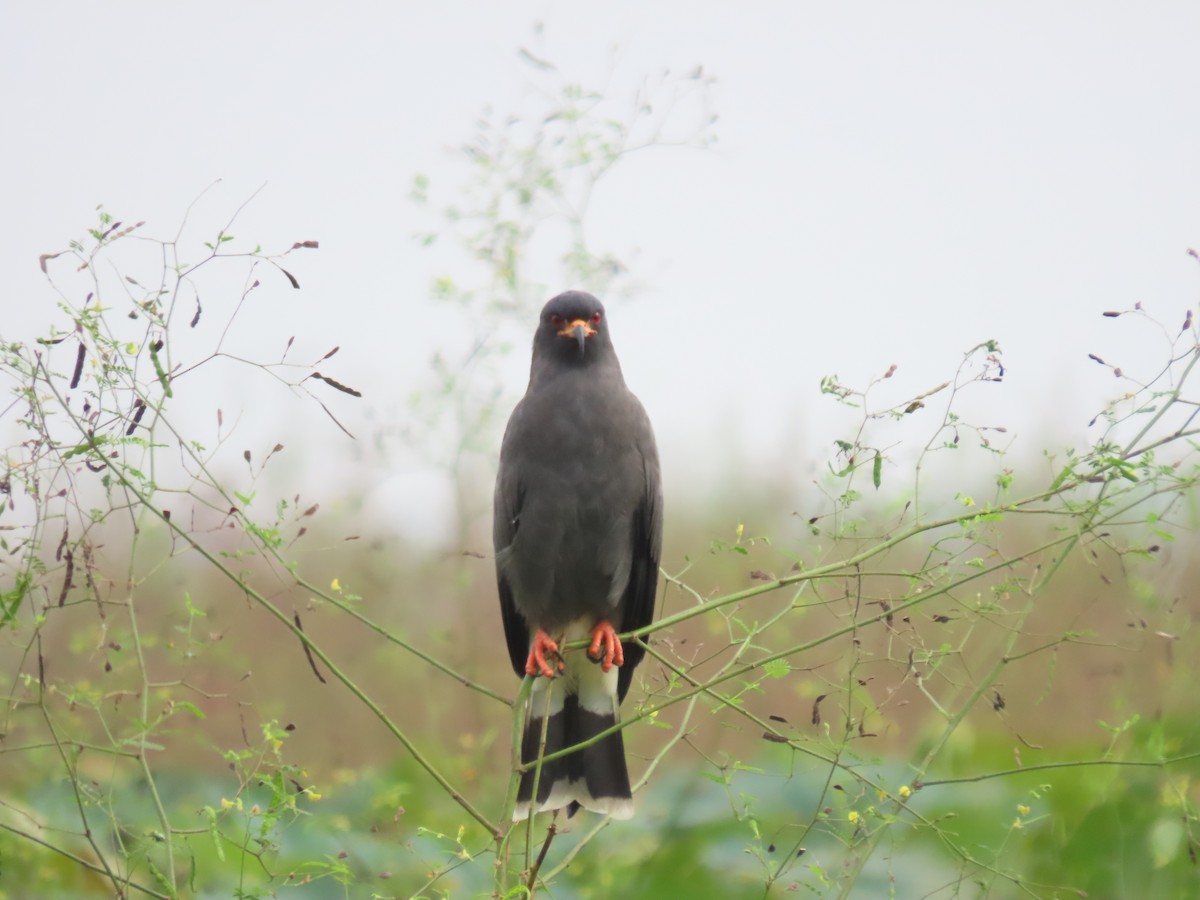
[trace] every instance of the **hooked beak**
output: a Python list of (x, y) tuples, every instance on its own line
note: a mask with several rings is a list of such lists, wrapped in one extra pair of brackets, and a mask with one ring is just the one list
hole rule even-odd
[(585, 351), (587, 338), (597, 333), (588, 321), (583, 319), (575, 319), (565, 324), (558, 332), (559, 336), (573, 339), (577, 342), (581, 356)]

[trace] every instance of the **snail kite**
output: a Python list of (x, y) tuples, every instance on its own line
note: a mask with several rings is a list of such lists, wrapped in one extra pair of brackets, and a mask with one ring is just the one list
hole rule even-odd
[[(517, 675), (538, 675), (526, 710), (522, 749), (523, 763), (583, 742), (618, 723), (618, 710), (645, 651), (634, 642), (623, 645), (616, 635), (646, 626), (653, 619), (662, 534), (662, 498), (658, 458), (652, 427), (641, 404), (624, 383), (601, 301), (586, 292), (570, 291), (554, 297), (543, 308), (533, 342), (531, 372), (527, 392), (511, 415), (503, 440), (495, 492), (493, 534), (501, 613), (511, 662)], [(531, 811), (582, 807), (618, 818), (629, 818), (634, 810), (620, 730), (581, 750), (542, 764), (532, 805), (536, 767), (522, 776), (514, 819), (525, 819)], [(564, 641), (591, 640), (586, 652), (558, 653)]]

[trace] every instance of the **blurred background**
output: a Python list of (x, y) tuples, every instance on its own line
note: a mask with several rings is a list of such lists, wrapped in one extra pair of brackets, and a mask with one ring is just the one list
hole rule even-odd
[[(99, 275), (111, 304), (159, 281), (165, 263), (198, 263), (221, 234), (230, 253), (278, 253), (312, 240), (279, 261), (302, 288), (270, 266), (211, 265), (191, 277), (175, 341), (177, 428), (214, 449), (213, 473), (267, 519), (273, 510), (302, 576), (504, 698), (517, 691), (499, 632), (490, 554), (490, 492), (503, 422), (524, 389), (530, 336), (542, 301), (566, 288), (587, 287), (604, 298), (626, 380), (651, 413), (662, 454), (668, 516), (664, 569), (702, 597), (715, 597), (840, 557), (903, 522), (916, 491), (934, 516), (995, 495), (998, 477), (1035, 491), (1105, 433), (1104, 407), (1136, 391), (1188, 349), (1200, 267), (1200, 120), (1194, 115), (1200, 9), (1188, 4), (865, 5), (617, 3), (536, 2), (332, 7), (305, 3), (11, 7), (1, 14), (0, 101), (7, 126), (0, 177), (4, 341), (29, 341), (70, 325), (54, 304), (79, 304), (98, 283), (64, 258), (38, 263), (96, 227), (98, 205), (115, 220), (146, 223)], [(162, 784), (182, 822), (231, 797), (229, 747), (259, 748), (263, 723), (287, 724), (287, 758), (337, 806), (315, 829), (290, 831), (288, 860), (327, 858), (352, 845), (357, 876), (389, 870), (385, 895), (408, 896), (454, 852), (458, 818), (391, 736), (333, 684), (320, 685), (295, 638), (154, 525), (110, 534), (103, 550), (115, 595), (136, 584), (151, 664), (182, 684), (205, 718), (165, 729)], [(1051, 745), (1059, 758), (1093, 758), (1141, 726), (1137, 750), (1169, 756), (1196, 747), (1191, 680), (1195, 503), (1172, 506), (1172, 541), (1121, 541), (1116, 555), (1071, 558), (1031, 619), (973, 620), (970, 590), (912, 625), (916, 647), (952, 649), (947, 680), (960, 702), (1016, 626), (1032, 650), (1072, 634), (1070, 651), (1049, 650), (1012, 669), (964, 721), (941, 775), (1007, 768)], [(835, 809), (823, 765), (764, 742), (753, 728), (706, 710), (652, 779), (648, 814), (623, 835), (629, 872), (674, 842), (661, 876), (757, 885), (807, 838), (799, 822)], [(1134, 783), (1087, 770), (1042, 821), (1058, 843), (1011, 850), (1037, 780), (971, 795), (991, 818), (972, 837), (1012, 868), (1075, 884), (1137, 872), (1187, 884), (1195, 788), (1186, 777), (1144, 782), (1142, 790), (1173, 799), (1134, 823)], [(241, 564), (320, 644), (493, 814), (503, 794), (510, 710), (463, 688), (253, 558)], [(787, 684), (747, 691), (748, 709), (806, 727), (819, 746), (822, 696), (876, 740), (862, 755), (894, 792), (935, 739), (942, 722), (897, 639), (876, 632), (795, 660)], [(62, 691), (96, 692), (116, 720), (105, 673), (134, 665), (90, 609), (69, 607), (43, 636)], [(0, 755), (12, 809), (69, 815), (70, 794), (24, 753)], [(858, 896), (895, 881), (929, 893), (958, 877), (960, 860), (901, 864), (871, 844)], [(671, 632), (672, 651), (703, 669), (738, 637), (736, 621), (704, 618)], [(563, 896), (656, 895), (650, 869), (562, 883)], [(771, 646), (815, 639), (848, 619), (818, 609), (780, 624)], [(880, 452), (879, 484), (860, 474), (852, 517), (843, 484), (850, 446)], [(1051, 524), (997, 531), (980, 544), (1011, 555), (1055, 535)], [(213, 547), (238, 559), (241, 535), (202, 513), (192, 526)], [(35, 657), (19, 630), (2, 657), (12, 693)], [(662, 736), (649, 727), (628, 736), (636, 759), (654, 759)], [(491, 876), (484, 864), (430, 888), (476, 890)], [(885, 560), (897, 569), (920, 568), (937, 548), (910, 547)], [(38, 875), (67, 893), (85, 888), (66, 867)], [(137, 823), (137, 779), (110, 782)], [(674, 582), (663, 589), (666, 614), (696, 598)], [(300, 378), (314, 367), (362, 397)], [(643, 700), (670, 679), (648, 665)], [(872, 603), (912, 587), (878, 586)], [(0, 875), (0, 896), (27, 896)], [(764, 798), (759, 829), (747, 795)], [(46, 351), (66, 371), (71, 349)], [(877, 661), (838, 668), (845, 653)], [(22, 438), (6, 416), (5, 447)], [(1055, 869), (1079, 850), (1078, 871)]]
[[(814, 390), (825, 374), (863, 383), (896, 363), (904, 392), (934, 387), (972, 345), (995, 338), (1006, 353), (1007, 386), (988, 399), (991, 418), (1020, 435), (1054, 428), (1065, 443), (1085, 437), (1092, 410), (1116, 391), (1110, 371), (1088, 364), (1087, 354), (1159, 352), (1154, 332), (1136, 335), (1153, 349), (1130, 348), (1099, 315), (1142, 303), (1174, 324), (1196, 295), (1196, 264), (1185, 252), (1198, 241), (1200, 123), (1189, 113), (1198, 64), (1189, 39), (1198, 10), (1175, 2), (1134, 11), (1119, 3), (972, 7), (872, 4), (839, 10), (803, 4), (763, 4), (752, 14), (720, 4), (449, 4), (430, 9), (222, 3), (183, 9), (148, 3), (74, 10), (62, 21), (41, 5), (4, 12), (3, 105), (8, 128), (0, 194), (9, 213), (0, 224), (7, 335), (29, 334), (44, 324), (44, 280), (36, 260), (78, 236), (100, 202), (118, 219), (145, 220), (155, 236), (174, 235), (186, 207), (217, 178), (189, 220), (196, 240), (206, 240), (261, 186), (230, 232), (252, 245), (320, 239), (299, 294), (277, 285), (241, 313), (246, 335), (260, 326), (344, 347), (340, 373), (366, 396), (341, 414), (364, 445), (383, 435), (370, 480), (389, 517), (414, 504), (425, 511), (407, 537), (445, 538), (446, 486), (429, 481), (391, 436), (405, 427), (410, 393), (426, 385), (432, 352), (461, 346), (462, 322), (440, 314), (430, 295), (439, 276), (484, 291), (488, 282), (449, 251), (425, 248), (412, 236), (440, 228), (434, 212), (410, 201), (414, 176), (427, 175), (436, 207), (458, 203), (474, 172), (459, 148), (476, 138), (480, 117), (535, 116), (560, 79), (604, 94), (604, 115), (626, 121), (645, 82), (702, 68), (715, 82), (676, 111), (662, 140), (679, 143), (705, 129), (709, 149), (662, 147), (628, 155), (598, 185), (587, 211), (587, 243), (632, 269), (633, 298), (608, 300), (625, 373), (658, 427), (670, 499), (728, 478), (734, 461), (785, 468), (787, 490), (803, 490), (831, 448), (829, 410)], [(519, 345), (495, 375), (508, 403), (523, 391), (530, 319), (503, 336)], [(524, 278), (552, 295), (565, 287), (557, 252), (527, 258)], [(345, 454), (336, 434), (313, 433), (313, 454)], [(519, 56), (520, 48), (557, 68), (551, 73)]]

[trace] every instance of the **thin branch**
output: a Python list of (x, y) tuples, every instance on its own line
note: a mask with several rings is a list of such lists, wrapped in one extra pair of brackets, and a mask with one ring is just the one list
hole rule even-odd
[(1159, 760), (1131, 760), (1099, 759), (1044, 763), (962, 777), (921, 781), (913, 781), (913, 790), (922, 790), (934, 787), (978, 782), (1048, 770), (1099, 767), (1165, 768), (1182, 763), (1200, 759), (1200, 751), (1161, 759)]
[[(98, 865), (65, 849), (50, 843), (34, 835), (6, 823), (0, 822), (0, 828), (60, 855), (88, 870), (105, 876), (111, 879), (114, 875), (104, 866)], [(113, 883), (120, 893), (120, 886), (124, 886), (159, 900), (173, 900), (172, 897), (128, 879), (122, 879)]]

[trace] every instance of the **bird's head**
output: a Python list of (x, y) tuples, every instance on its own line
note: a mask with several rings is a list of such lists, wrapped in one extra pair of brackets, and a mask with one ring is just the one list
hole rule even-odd
[(558, 295), (547, 302), (542, 311), (534, 343), (535, 356), (540, 354), (549, 358), (584, 361), (589, 358), (603, 358), (611, 348), (603, 304), (591, 294), (580, 291), (569, 291)]

